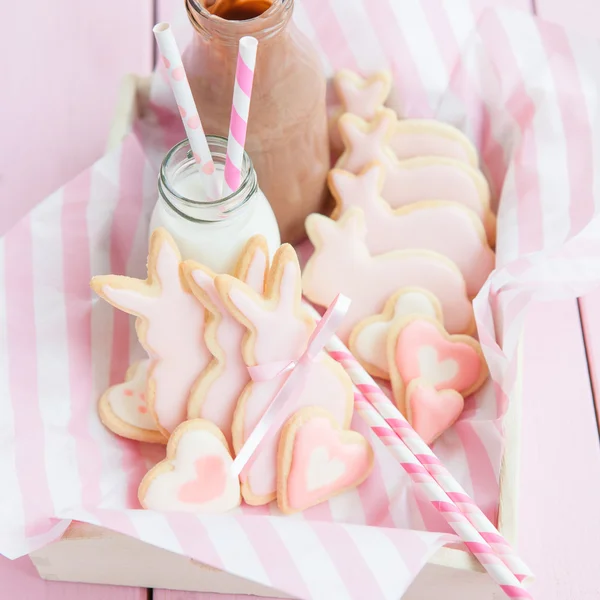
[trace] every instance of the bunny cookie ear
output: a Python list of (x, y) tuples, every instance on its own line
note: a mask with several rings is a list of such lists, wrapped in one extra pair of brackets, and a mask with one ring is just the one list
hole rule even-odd
[(235, 269), (235, 277), (244, 282), (252, 289), (260, 294), (264, 293), (265, 284), (269, 269), (269, 251), (265, 236), (257, 235), (251, 238), (246, 244)]
[(214, 314), (220, 312), (221, 301), (214, 282), (216, 275), (212, 270), (192, 260), (188, 260), (183, 263), (182, 270), (184, 276), (191, 291), (194, 295), (204, 306), (208, 310)]
[(297, 255), (293, 247), (288, 244), (285, 244), (280, 247), (275, 256), (267, 285), (267, 295), (270, 301), (277, 301), (279, 306), (285, 307), (289, 310), (290, 314), (300, 306), (302, 297), (301, 278), (301, 271)]
[(358, 176), (342, 169), (334, 169), (329, 172), (329, 186), (336, 202), (336, 206), (330, 218), (337, 220), (344, 211), (355, 206), (362, 207), (371, 205), (379, 199), (385, 180), (385, 169), (381, 163), (374, 161), (365, 167)]
[(338, 232), (338, 225), (333, 219), (317, 213), (313, 213), (308, 216), (305, 223), (305, 227), (307, 234), (315, 249), (322, 247), (328, 242), (336, 237)]

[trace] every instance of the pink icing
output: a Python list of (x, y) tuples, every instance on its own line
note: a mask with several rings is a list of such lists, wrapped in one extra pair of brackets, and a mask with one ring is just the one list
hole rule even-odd
[(422, 133), (418, 134), (414, 133), (408, 134), (398, 130), (393, 136), (390, 142), (390, 146), (399, 160), (404, 160), (421, 156), (436, 156), (449, 158), (469, 164), (471, 163), (470, 157), (464, 146), (458, 141), (449, 137), (445, 137), (431, 133)]
[[(297, 360), (305, 349), (313, 327), (297, 315), (301, 293), (299, 265), (296, 259), (285, 264), (281, 278), (275, 285), (278, 301), (274, 308), (258, 302), (239, 287), (233, 287), (229, 292), (230, 299), (252, 324), (255, 331), (253, 350), (254, 364), (265, 364), (288, 360)], [(285, 407), (283, 417), (287, 418), (304, 406), (320, 406), (328, 410), (340, 424), (346, 424), (350, 416), (352, 401), (352, 396), (345, 373), (342, 368), (325, 354), (321, 354), (314, 362), (306, 378), (303, 391), (293, 404)], [(242, 426), (242, 439), (246, 440), (257, 424), (281, 386), (282, 379), (288, 375), (282, 375), (271, 381), (251, 383), (242, 411), (236, 411), (234, 426)], [(246, 474), (253, 494), (259, 496), (273, 495), (276, 490), (276, 459), (279, 434), (262, 443), (257, 459)]]
[(303, 425), (297, 430), (293, 448), (293, 457), (287, 481), (287, 496), (290, 507), (296, 510), (302, 510), (316, 504), (340, 491), (354, 486), (366, 476), (371, 466), (372, 456), (368, 445), (362, 436), (354, 434), (365, 443), (344, 443), (341, 437), (342, 432), (334, 429), (327, 418), (314, 418)]
[[(209, 308), (217, 314), (219, 319), (216, 331), (216, 341), (220, 351), (215, 358), (222, 366), (215, 376), (208, 372), (207, 377), (209, 382), (206, 387), (203, 386), (204, 376), (198, 381), (198, 386), (204, 390), (202, 402), (198, 413), (190, 416), (203, 418), (212, 422), (220, 428), (229, 443), (231, 443), (231, 430), (234, 412), (241, 393), (250, 380), (247, 368), (242, 356), (242, 343), (247, 330), (229, 312), (219, 295), (214, 284), (214, 277), (201, 270), (197, 270), (192, 273), (193, 279), (208, 296), (212, 304)], [(258, 293), (263, 293), (267, 257), (258, 250), (253, 257), (245, 280), (249, 287)]]
[(438, 390), (449, 389), (464, 392), (470, 388), (479, 380), (482, 370), (482, 358), (473, 347), (464, 343), (446, 339), (433, 323), (423, 320), (415, 320), (402, 329), (398, 337), (396, 345), (396, 365), (405, 385), (417, 379), (424, 379)]
[(352, 207), (360, 208), (364, 211), (367, 234), (366, 242), (371, 255), (378, 255), (395, 250), (414, 249), (432, 250), (450, 258), (460, 269), (466, 281), (468, 294), (473, 297), (477, 294), (495, 265), (495, 255), (488, 245), (483, 227), (476, 217), (461, 205), (451, 203), (437, 204), (419, 204), (405, 211), (394, 211), (380, 196), (381, 186), (384, 176), (384, 168), (379, 165), (373, 165), (358, 176), (339, 170), (332, 171), (332, 183), (341, 202), (342, 214)]
[(431, 444), (444, 432), (454, 424), (464, 409), (464, 400), (461, 394), (454, 390), (443, 390), (439, 391), (432, 387), (420, 383), (412, 387), (407, 397), (411, 423), (415, 430), (427, 444)]
[(227, 484), (226, 469), (222, 456), (211, 455), (198, 458), (195, 462), (194, 466), (197, 478), (182, 485), (179, 490), (178, 497), (182, 502), (198, 504), (203, 504), (219, 498), (224, 492)]
[(132, 289), (119, 289), (104, 285), (103, 292), (112, 303), (123, 310), (143, 317), (147, 322), (146, 338), (141, 341), (155, 363), (149, 374), (149, 380), (153, 382), (155, 387), (153, 406), (161, 426), (171, 433), (186, 417), (188, 396), (192, 386), (209, 361), (210, 356), (203, 339), (205, 312), (203, 306), (183, 287), (179, 270), (180, 261), (177, 251), (166, 241), (162, 242), (156, 263), (156, 275), (162, 287), (159, 295), (142, 294)]
[(371, 120), (383, 106), (386, 99), (389, 94), (390, 88), (390, 84), (381, 78), (374, 78), (368, 81), (341, 74), (336, 78), (337, 86), (345, 112), (351, 113), (365, 120)]
[(441, 303), (446, 328), (452, 333), (461, 333), (469, 330), (472, 325), (473, 315), (464, 280), (459, 270), (450, 262), (423, 251), (401, 251), (375, 256), (371, 255), (365, 243), (364, 214), (360, 209), (351, 209), (337, 222), (320, 215), (312, 215), (307, 222), (307, 231), (316, 249), (304, 270), (303, 287), (307, 298), (318, 305), (328, 306), (340, 292), (352, 299), (350, 310), (338, 334), (346, 341), (352, 329), (360, 320), (381, 312), (387, 299), (403, 287), (422, 287), (435, 295)]
[[(396, 123), (395, 114), (391, 111), (382, 111), (372, 124), (365, 129), (366, 124), (358, 125), (355, 118), (341, 118), (340, 126), (350, 145), (336, 166), (342, 169), (358, 174), (371, 162), (378, 161), (385, 167), (386, 177), (381, 196), (394, 208), (425, 200), (442, 200), (458, 202), (473, 210), (481, 219), (485, 218), (489, 209), (489, 193), (482, 175), (471, 166), (451, 159), (430, 157), (399, 161), (388, 144)], [(480, 191), (479, 183), (485, 192)]]

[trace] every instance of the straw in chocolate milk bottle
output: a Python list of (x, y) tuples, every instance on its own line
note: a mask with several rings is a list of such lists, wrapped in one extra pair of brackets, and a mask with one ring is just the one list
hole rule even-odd
[(260, 184), (272, 206), (278, 221), (283, 241), (296, 242), (304, 237), (304, 221), (307, 215), (323, 208), (328, 195), (326, 183), (330, 163), (326, 101), (326, 81), (317, 55), (310, 43), (291, 22), (294, 0), (186, 0), (188, 15), (197, 33), (184, 56), (184, 62), (197, 106), (207, 132), (227, 137), (229, 126), (239, 38), (250, 35), (260, 40), (246, 143), (246, 149), (254, 164)]

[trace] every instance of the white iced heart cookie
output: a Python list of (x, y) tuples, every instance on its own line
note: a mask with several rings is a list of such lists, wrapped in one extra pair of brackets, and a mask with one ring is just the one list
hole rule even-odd
[(140, 485), (138, 494), (141, 505), (146, 509), (171, 512), (208, 513), (223, 513), (238, 507), (241, 502), (241, 495), (239, 479), (232, 471), (232, 460), (225, 437), (217, 427), (208, 421), (198, 419), (184, 422), (173, 433), (167, 446), (167, 458), (158, 464), (146, 474)]
[(394, 323), (403, 318), (413, 315), (421, 315), (443, 321), (441, 304), (433, 294), (422, 288), (406, 287), (389, 298), (382, 313), (368, 318), (360, 322), (353, 330), (349, 342), (350, 350), (359, 361), (372, 376), (384, 379), (389, 379), (389, 372), (387, 352), (387, 339), (390, 329)]
[(151, 361), (145, 360), (133, 364), (127, 372), (124, 383), (113, 386), (106, 391), (100, 399), (98, 407), (100, 417), (105, 426), (119, 436), (145, 442), (166, 444), (167, 440), (159, 430), (147, 406), (146, 397), (147, 376)]

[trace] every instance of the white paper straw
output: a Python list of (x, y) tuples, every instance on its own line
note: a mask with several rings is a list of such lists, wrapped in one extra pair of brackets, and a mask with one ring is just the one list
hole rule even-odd
[(215, 166), (199, 115), (194, 100), (190, 86), (183, 66), (182, 59), (169, 23), (161, 22), (152, 29), (169, 75), (169, 80), (197, 166), (203, 180), (208, 199), (213, 201), (220, 199), (220, 192), (218, 178), (215, 172)]

